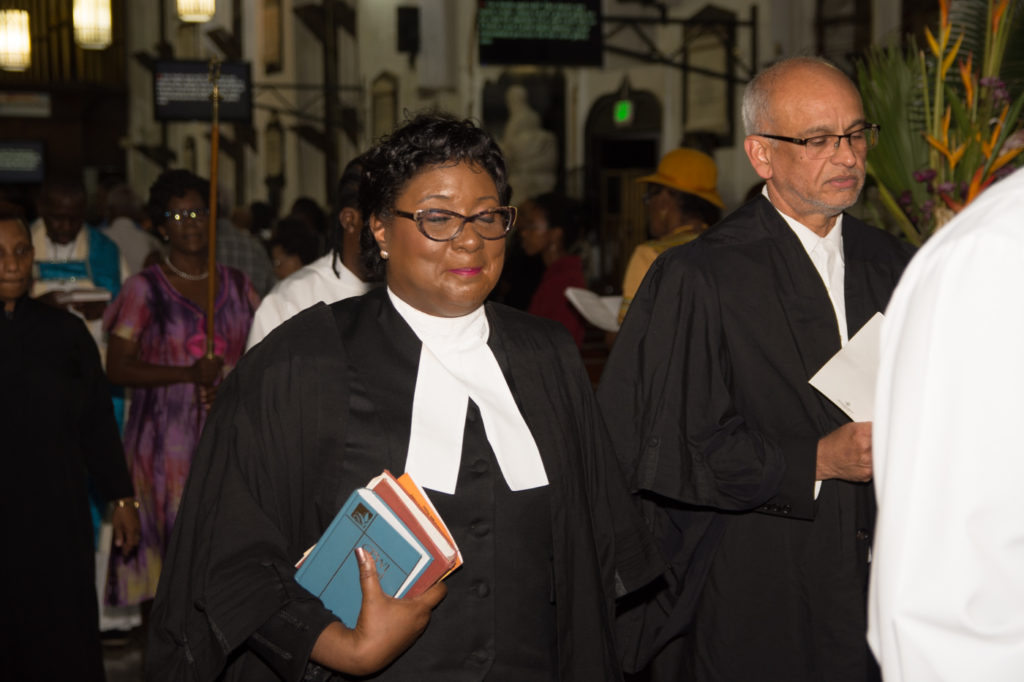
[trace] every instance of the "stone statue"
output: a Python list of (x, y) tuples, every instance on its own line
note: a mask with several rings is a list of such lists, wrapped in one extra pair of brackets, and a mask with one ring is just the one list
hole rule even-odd
[(509, 183), (513, 190), (513, 202), (518, 203), (553, 190), (557, 182), (558, 140), (554, 133), (541, 127), (540, 115), (529, 105), (526, 88), (520, 85), (510, 85), (506, 92), (506, 99), (509, 115), (500, 144), (507, 163)]

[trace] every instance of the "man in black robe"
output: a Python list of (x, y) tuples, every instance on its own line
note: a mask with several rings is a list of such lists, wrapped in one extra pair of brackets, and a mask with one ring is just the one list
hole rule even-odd
[(744, 96), (745, 149), (753, 167), (766, 183), (765, 191), (693, 243), (666, 252), (654, 264), (631, 307), (611, 355), (598, 394), (617, 453), (673, 568), (662, 590), (624, 612), (621, 623), (635, 634), (632, 666), (639, 668), (655, 657), (647, 672), (652, 679), (831, 681), (864, 681), (876, 673), (865, 642), (865, 593), (874, 506), (871, 478), (871, 423), (854, 423), (806, 382), (876, 312), (883, 310), (910, 254), (895, 238), (842, 213), (855, 202), (864, 182), (866, 152), (877, 140), (878, 129), (865, 121), (858, 91), (845, 75), (820, 59), (798, 58), (772, 66), (752, 81)]
[(18, 215), (0, 206), (0, 380), (0, 424), (1, 430), (0, 520), (5, 550), (0, 586), (4, 625), (0, 642), (0, 675), (10, 680), (104, 680), (104, 674), (99, 632), (94, 557), (94, 538), (89, 506), (89, 480), (105, 501), (118, 500), (113, 519), (115, 541), (125, 552), (138, 544), (139, 524), (129, 474), (96, 344), (82, 321), (69, 313), (28, 298), (34, 252), (28, 230)]

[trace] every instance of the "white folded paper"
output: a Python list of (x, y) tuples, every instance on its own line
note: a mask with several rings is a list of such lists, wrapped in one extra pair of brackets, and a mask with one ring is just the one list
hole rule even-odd
[(881, 326), (884, 316), (877, 312), (808, 382), (840, 408), (855, 422), (872, 421), (874, 414), (875, 392), (879, 362), (879, 350)]
[(619, 331), (618, 315), (622, 300), (622, 296), (601, 296), (587, 289), (575, 287), (567, 287), (564, 293), (567, 299), (584, 318), (587, 322), (604, 331), (615, 332)]

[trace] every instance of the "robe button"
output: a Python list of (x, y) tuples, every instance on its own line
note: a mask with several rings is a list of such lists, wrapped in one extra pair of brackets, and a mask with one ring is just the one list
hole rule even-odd
[(489, 463), (484, 459), (480, 458), (471, 463), (470, 469), (475, 473), (480, 473), (478, 474), (486, 473), (490, 468)]
[(490, 532), (491, 528), (486, 522), (478, 521), (470, 523), (470, 533), (474, 536), (480, 538), (487, 536)]
[(865, 529), (857, 529), (856, 534), (856, 540), (868, 540), (870, 536), (868, 531)]
[(490, 593), (490, 589), (488, 584), (482, 581), (477, 581), (472, 587), (470, 591), (478, 597), (483, 598), (487, 597)]
[(488, 661), (491, 655), (484, 649), (477, 649), (470, 654), (469, 657), (473, 662), (482, 664)]

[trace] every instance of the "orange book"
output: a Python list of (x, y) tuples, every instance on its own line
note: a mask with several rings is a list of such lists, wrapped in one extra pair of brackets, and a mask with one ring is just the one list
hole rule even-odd
[(417, 537), (434, 559), (430, 565), (409, 589), (405, 596), (416, 596), (447, 576), (462, 563), (462, 557), (448, 529), (422, 489), (406, 473), (397, 480), (386, 470), (367, 484), (395, 513)]

